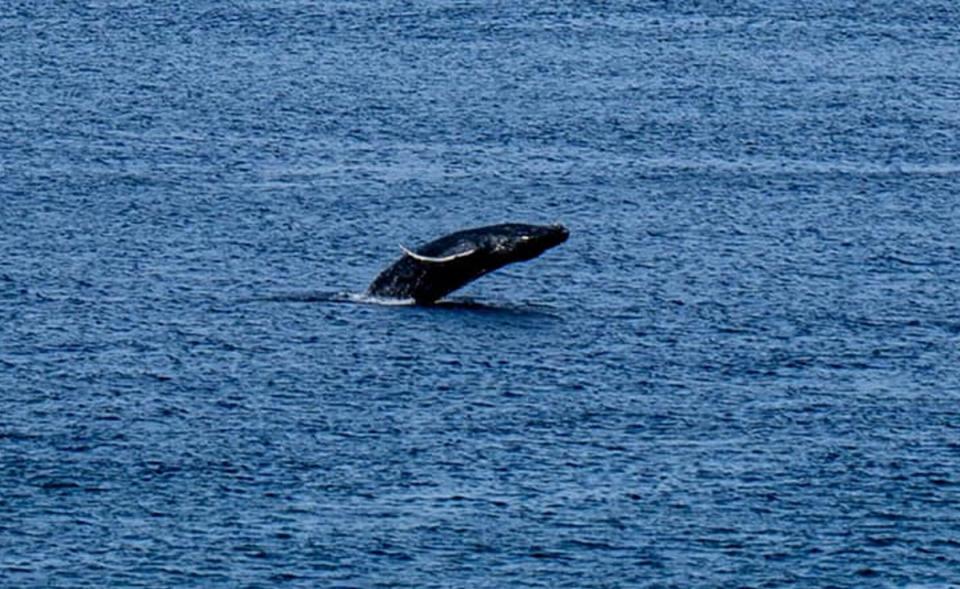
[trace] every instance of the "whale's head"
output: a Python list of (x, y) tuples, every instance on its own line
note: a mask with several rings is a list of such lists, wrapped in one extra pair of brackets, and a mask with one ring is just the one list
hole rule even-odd
[(505, 263), (529, 260), (539, 256), (547, 250), (557, 246), (566, 241), (570, 235), (567, 228), (559, 224), (543, 226), (539, 225), (517, 224), (504, 224), (485, 229), (486, 233), (481, 237), (477, 239), (478, 245), (492, 257), (496, 258)]

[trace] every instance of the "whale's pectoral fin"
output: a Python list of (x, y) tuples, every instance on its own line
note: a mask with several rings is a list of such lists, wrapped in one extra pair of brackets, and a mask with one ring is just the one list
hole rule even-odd
[(476, 252), (478, 248), (474, 248), (469, 250), (448, 256), (440, 257), (432, 257), (419, 254), (405, 247), (401, 243), (400, 247), (404, 254), (418, 261), (426, 263), (446, 263), (461, 258), (469, 256)]

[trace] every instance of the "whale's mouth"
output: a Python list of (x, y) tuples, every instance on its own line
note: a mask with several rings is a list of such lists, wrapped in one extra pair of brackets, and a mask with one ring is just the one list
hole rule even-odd
[(566, 241), (569, 236), (569, 230), (561, 225), (542, 227), (536, 232), (518, 237), (508, 246), (511, 259), (517, 261), (529, 260), (537, 257), (546, 251), (559, 245)]
[(548, 228), (544, 235), (540, 236), (537, 240), (543, 247), (541, 251), (545, 251), (564, 243), (569, 237), (569, 230), (564, 226), (560, 224), (554, 224)]
[(569, 230), (564, 226), (560, 224), (555, 224), (551, 226), (558, 240), (555, 245), (559, 245), (567, 240), (569, 236)]

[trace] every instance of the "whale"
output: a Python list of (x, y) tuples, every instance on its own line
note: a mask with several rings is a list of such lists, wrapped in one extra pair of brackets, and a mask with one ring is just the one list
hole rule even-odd
[(402, 256), (381, 272), (368, 287), (367, 295), (375, 298), (412, 300), (419, 305), (429, 305), (482, 276), (509, 264), (530, 260), (568, 240), (569, 230), (561, 224), (537, 225), (517, 223), (504, 223), (458, 231), (433, 240), (414, 249), (400, 245)]

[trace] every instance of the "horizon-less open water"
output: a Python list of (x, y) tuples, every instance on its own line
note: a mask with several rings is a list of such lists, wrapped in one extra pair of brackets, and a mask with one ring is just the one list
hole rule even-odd
[[(960, 12), (954, 2), (673, 3), (669, 2), (130, 2), (4, 2), (0, 21), (0, 587), (823, 587), (944, 588), (960, 586)], [(400, 250), (458, 229), (503, 221), (566, 223), (571, 240), (541, 258), (488, 275), (435, 308), (362, 304), (353, 299)]]

